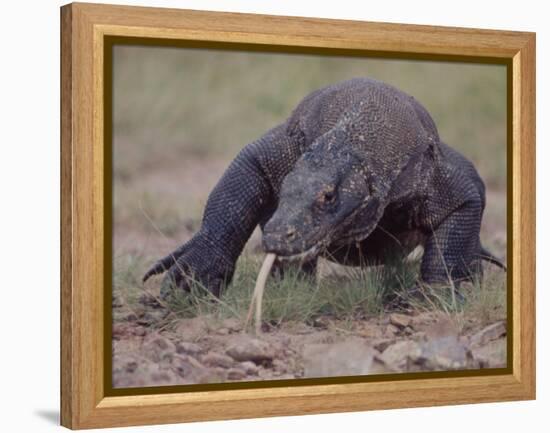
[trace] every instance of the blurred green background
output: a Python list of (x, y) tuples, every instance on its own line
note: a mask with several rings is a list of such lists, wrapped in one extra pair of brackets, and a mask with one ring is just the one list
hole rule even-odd
[(114, 234), (116, 255), (141, 253), (147, 257), (164, 254), (187, 239), (198, 227), (203, 207), (209, 192), (229, 162), (241, 148), (286, 118), (301, 99), (316, 88), (354, 77), (367, 76), (391, 84), (417, 98), (433, 116), (443, 140), (463, 153), (473, 161), (488, 187), (487, 209), (481, 239), (501, 257), (505, 255), (506, 235), (506, 66), (460, 63), (337, 57), (273, 53), (258, 53), (200, 49), (128, 46), (115, 46), (113, 58), (114, 76), (113, 90)]

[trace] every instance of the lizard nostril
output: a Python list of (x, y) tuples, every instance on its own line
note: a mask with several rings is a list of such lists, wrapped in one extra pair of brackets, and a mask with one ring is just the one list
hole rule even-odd
[(295, 238), (296, 234), (296, 230), (293, 228), (289, 228), (286, 233), (286, 236), (287, 240), (293, 240)]

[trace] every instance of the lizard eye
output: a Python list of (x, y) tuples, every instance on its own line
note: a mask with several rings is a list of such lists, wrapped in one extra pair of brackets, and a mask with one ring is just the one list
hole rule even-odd
[(317, 195), (315, 202), (315, 206), (320, 209), (325, 210), (333, 205), (336, 201), (337, 196), (337, 192), (335, 191), (334, 187), (326, 187), (320, 191)]
[(334, 191), (328, 191), (324, 193), (324, 202), (328, 204), (332, 203), (335, 199), (335, 195)]

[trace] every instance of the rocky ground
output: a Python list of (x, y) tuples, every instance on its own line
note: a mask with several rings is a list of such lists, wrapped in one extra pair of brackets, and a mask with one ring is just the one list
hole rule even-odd
[(275, 327), (265, 325), (261, 335), (254, 335), (252, 330), (244, 330), (242, 322), (236, 319), (217, 320), (207, 316), (167, 321), (166, 312), (145, 307), (140, 311), (127, 312), (115, 298), (113, 306), (116, 319), (113, 328), (113, 387), (118, 388), (186, 384), (195, 384), (379, 374), (385, 373), (496, 368), (506, 366), (506, 321), (499, 321), (481, 327), (475, 318), (452, 317), (441, 312), (405, 313), (386, 314), (376, 318), (351, 321), (342, 321), (320, 316), (310, 324), (287, 322)]

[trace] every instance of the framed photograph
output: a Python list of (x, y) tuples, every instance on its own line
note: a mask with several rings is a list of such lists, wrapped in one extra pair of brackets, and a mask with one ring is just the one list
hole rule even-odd
[(61, 247), (61, 423), (72, 429), (529, 399), (535, 399), (535, 35), (531, 33), (72, 3), (61, 8)]

